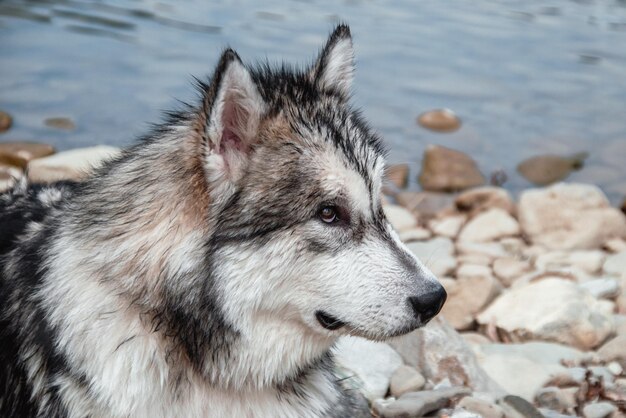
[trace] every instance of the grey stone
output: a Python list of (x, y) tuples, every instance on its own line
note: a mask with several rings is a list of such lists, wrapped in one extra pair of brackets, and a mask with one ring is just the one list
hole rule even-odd
[(464, 398), (459, 402), (458, 406), (467, 410), (478, 414), (484, 418), (504, 418), (505, 416), (504, 412), (501, 407), (495, 404), (472, 396), (469, 396)]
[(521, 397), (513, 395), (508, 395), (501, 399), (499, 404), (505, 411), (507, 417), (516, 418), (544, 418), (540, 411), (525, 399)]
[(583, 414), (585, 418), (604, 418), (609, 416), (617, 411), (617, 407), (611, 403), (607, 402), (588, 403), (583, 409)]
[(610, 299), (614, 298), (618, 296), (620, 292), (620, 285), (618, 281), (612, 278), (600, 278), (582, 282), (578, 285), (583, 289), (584, 289), (590, 293), (595, 297), (601, 299)]
[(417, 391), (423, 388), (426, 382), (425, 379), (414, 367), (403, 365), (402, 364), (394, 373), (391, 378), (390, 385), (390, 392), (392, 396), (397, 398), (406, 393)]
[(452, 399), (465, 396), (471, 393), (469, 389), (461, 387), (450, 388), (427, 391), (415, 392), (406, 393), (395, 402), (383, 408), (381, 416), (386, 418), (411, 417), (421, 417), (426, 414), (443, 408), (449, 405)]

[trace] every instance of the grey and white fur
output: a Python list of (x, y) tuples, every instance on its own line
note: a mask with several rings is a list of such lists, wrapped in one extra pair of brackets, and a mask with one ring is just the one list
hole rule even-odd
[(0, 197), (0, 416), (55, 417), (353, 417), (361, 407), (356, 396), (342, 388), (334, 374), (332, 348), (338, 337), (349, 334), (377, 340), (404, 334), (426, 323), (440, 310), (446, 294), (431, 273), (402, 245), (382, 211), (380, 192), (385, 163), (382, 143), (349, 103), (354, 64), (352, 41), (347, 25), (337, 26), (313, 66), (300, 70), (289, 67), (245, 66), (235, 52), (227, 48), (208, 82), (198, 82), (201, 98), (198, 104), (168, 115), (168, 120), (81, 183), (67, 182), (41, 186), (19, 185)]

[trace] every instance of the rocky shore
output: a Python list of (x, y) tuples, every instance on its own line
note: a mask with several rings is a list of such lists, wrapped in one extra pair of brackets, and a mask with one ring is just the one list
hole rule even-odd
[[(483, 186), (486, 180), (477, 170), (469, 174), (463, 165), (473, 165), (470, 158), (456, 151), (441, 153), (434, 147), (427, 149), (420, 178), (424, 191), (407, 191), (408, 167), (402, 165), (389, 167), (384, 210), (404, 242), (440, 279), (450, 295), (441, 315), (425, 328), (386, 343), (368, 341), (358, 338), (344, 338), (335, 350), (345, 386), (360, 391), (367, 400), (375, 417), (418, 417), (426, 415), (462, 418), (549, 417), (581, 416), (595, 418), (626, 417), (626, 216), (618, 208), (612, 207), (603, 192), (593, 185), (564, 183), (523, 191), (516, 201), (503, 187)], [(0, 191), (6, 190), (20, 176), (27, 176), (31, 182), (47, 182), (65, 179), (81, 180), (89, 175), (90, 168), (119, 153), (119, 149), (101, 146), (56, 153), (49, 145), (25, 143), (0, 143)]]

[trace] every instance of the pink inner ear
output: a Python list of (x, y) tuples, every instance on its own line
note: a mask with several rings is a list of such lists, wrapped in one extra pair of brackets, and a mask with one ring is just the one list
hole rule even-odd
[(245, 122), (245, 118), (246, 116), (244, 110), (236, 105), (236, 98), (230, 97), (226, 102), (224, 107), (222, 116), (223, 126), (223, 130), (220, 145), (220, 153), (224, 154), (226, 151), (243, 152), (247, 152), (248, 148), (244, 139), (240, 134), (240, 128)]

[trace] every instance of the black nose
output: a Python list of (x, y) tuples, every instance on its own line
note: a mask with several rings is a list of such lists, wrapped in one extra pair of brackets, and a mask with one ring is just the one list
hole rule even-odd
[(422, 295), (409, 297), (409, 302), (415, 313), (419, 318), (421, 322), (426, 323), (438, 314), (445, 302), (447, 297), (447, 294), (444, 288), (438, 283), (435, 288)]

